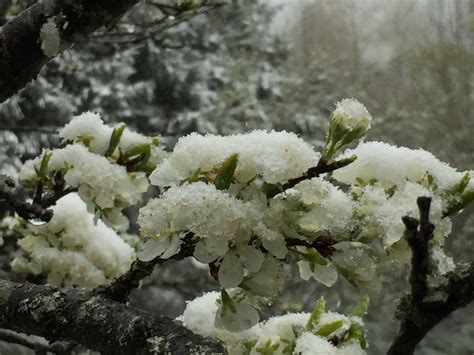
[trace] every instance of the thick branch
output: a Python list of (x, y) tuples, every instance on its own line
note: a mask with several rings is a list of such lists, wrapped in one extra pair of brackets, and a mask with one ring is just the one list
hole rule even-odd
[(452, 312), (469, 304), (474, 298), (474, 266), (467, 264), (459, 264), (454, 271), (447, 275), (448, 280), (447, 285), (432, 291), (440, 291), (447, 296), (443, 301), (425, 301), (428, 290), (427, 279), (429, 268), (428, 244), (432, 236), (435, 227), (429, 221), (429, 213), (431, 198), (420, 196), (417, 200), (420, 214), (420, 221), (410, 217), (403, 217), (406, 229), (406, 238), (412, 250), (410, 281), (411, 293), (401, 299), (396, 312), (396, 318), (401, 321), (399, 332), (396, 338), (387, 353), (388, 355), (413, 354), (417, 345), (431, 329)]
[(20, 284), (0, 279), (0, 327), (23, 333), (41, 336), (52, 342), (62, 340), (74, 343), (82, 344), (91, 349), (99, 351), (103, 354), (140, 354), (159, 353), (186, 354), (192, 353), (215, 354), (225, 353), (220, 345), (196, 335), (166, 318), (156, 318), (147, 313), (120, 303), (109, 300), (79, 289), (61, 289), (48, 285)]
[(15, 93), (37, 76), (42, 66), (46, 64), (51, 58), (46, 56), (41, 49), (40, 31), (42, 27), (51, 17), (55, 16), (55, 20), (60, 33), (62, 50), (69, 47), (78, 41), (86, 37), (99, 28), (111, 25), (140, 0), (49, 0), (47, 1), (39, 1), (21, 13), (2, 27), (0, 34), (0, 102), (4, 101)]

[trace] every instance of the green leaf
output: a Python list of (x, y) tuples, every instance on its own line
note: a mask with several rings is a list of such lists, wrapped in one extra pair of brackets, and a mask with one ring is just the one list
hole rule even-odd
[(295, 340), (285, 339), (287, 338), (281, 338), (280, 340), (287, 345), (282, 349), (282, 354), (285, 354), (289, 355), (293, 354), (293, 352), (296, 346), (296, 344)]
[(369, 303), (369, 297), (366, 295), (365, 295), (361, 297), (358, 302), (354, 309), (351, 311), (349, 315), (352, 316), (359, 317), (363, 317), (367, 312), (368, 307)]
[(444, 212), (444, 216), (449, 216), (454, 214), (468, 206), (472, 202), (474, 201), (474, 190), (465, 191), (470, 181), (469, 173), (466, 173), (459, 182), (449, 189), (444, 192), (444, 197), (448, 202), (446, 210)]
[(343, 342), (343, 344), (349, 343), (352, 339), (359, 343), (362, 349), (366, 349), (367, 348), (367, 344), (365, 336), (364, 331), (361, 325), (356, 323), (352, 323), (348, 331), (348, 339)]
[(325, 311), (326, 302), (322, 296), (321, 298), (317, 300), (314, 308), (310, 315), (310, 316), (306, 325), (306, 330), (310, 331), (314, 331), (318, 324), (322, 315)]
[(245, 349), (244, 351), (244, 355), (250, 355), (253, 348), (257, 343), (258, 341), (258, 339), (249, 339), (251, 340), (247, 340), (243, 341), (243, 345)]
[(129, 158), (137, 156), (141, 156), (141, 162), (142, 164), (148, 162), (149, 159), (151, 155), (151, 149), (150, 144), (142, 144), (134, 146), (125, 152), (123, 154), (124, 157)]
[(117, 147), (119, 143), (124, 130), (127, 126), (124, 124), (120, 125), (114, 129), (111, 135), (109, 143), (109, 146), (105, 154), (105, 156), (111, 156)]
[(229, 156), (223, 163), (219, 169), (216, 176), (214, 180), (214, 184), (218, 190), (224, 190), (228, 189), (232, 181), (238, 162), (238, 154), (235, 153)]
[(325, 337), (329, 335), (338, 329), (342, 327), (343, 323), (343, 321), (341, 320), (337, 320), (323, 325), (316, 331), (315, 335), (322, 336), (320, 337)]
[(48, 166), (50, 159), (52, 155), (52, 152), (46, 150), (41, 161), (39, 169), (36, 172), (38, 177), (41, 178), (46, 177), (48, 170)]
[(270, 338), (263, 346), (256, 349), (257, 352), (263, 355), (273, 355), (276, 349), (277, 350), (278, 349), (279, 345), (278, 343), (272, 344), (272, 340)]
[(455, 198), (449, 203), (447, 208), (443, 215), (446, 216), (450, 216), (454, 214), (468, 206), (470, 203), (474, 202), (474, 189), (466, 192), (462, 194), (462, 196)]

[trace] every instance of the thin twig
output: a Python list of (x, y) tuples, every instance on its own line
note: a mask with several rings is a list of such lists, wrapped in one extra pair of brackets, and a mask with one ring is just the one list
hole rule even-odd
[(15, 189), (15, 185), (11, 179), (5, 176), (0, 176), (0, 205), (3, 210), (7, 210), (15, 212), (21, 217), (27, 220), (38, 219), (48, 223), (53, 216), (53, 212), (36, 203), (29, 203), (22, 200), (18, 195)]
[(308, 169), (302, 176), (292, 179), (291, 179), (280, 188), (276, 187), (270, 190), (267, 194), (267, 198), (272, 198), (278, 194), (292, 188), (302, 181), (317, 177), (325, 173), (330, 173), (351, 163), (357, 158), (353, 156), (348, 158), (347, 158), (332, 162), (333, 163), (328, 164), (320, 160), (317, 165), (313, 167)]

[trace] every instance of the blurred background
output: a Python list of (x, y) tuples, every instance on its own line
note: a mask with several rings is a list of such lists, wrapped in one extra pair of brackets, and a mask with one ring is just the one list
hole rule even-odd
[[(76, 114), (89, 110), (100, 112), (106, 122), (123, 121), (146, 134), (159, 134), (170, 149), (179, 137), (191, 132), (227, 134), (258, 129), (292, 130), (318, 148), (322, 145), (328, 115), (338, 100), (347, 97), (355, 98), (364, 103), (375, 118), (367, 139), (429, 150), (439, 158), (462, 170), (474, 168), (474, 0), (275, 0), (271, 1), (231, 0), (228, 5), (181, 22), (169, 17), (153, 26), (148, 24), (164, 14), (142, 3), (137, 6), (109, 32), (101, 33), (67, 51), (44, 67), (38, 79), (0, 106), (0, 172), (14, 176), (23, 161), (38, 154), (41, 148), (57, 144), (56, 131)], [(215, 287), (206, 270), (188, 260), (182, 263), (169, 263), (158, 269), (132, 297), (134, 306), (174, 318), (182, 312), (185, 302)], [(323, 295), (328, 299), (328, 308), (340, 311), (350, 309), (364, 290), (359, 290), (342, 280), (330, 289), (315, 283), (299, 281), (296, 270), (289, 269), (287, 284), (280, 298), (268, 314), (310, 310), (316, 299)], [(392, 315), (398, 298), (407, 289), (406, 270), (391, 270), (385, 276), (385, 288), (381, 294), (372, 294), (367, 323), (370, 354), (384, 354), (399, 327)], [(474, 305), (453, 314), (429, 334), (420, 346), (417, 354), (474, 354)], [(473, 261), (474, 212), (472, 208), (456, 218), (453, 233), (447, 242), (447, 252), (457, 260)], [(3, 244), (0, 248), (0, 277), (11, 275), (9, 263), (17, 251), (14, 237), (3, 234)], [(0, 5), (0, 26), (35, 0), (1, 0)], [(0, 354), (14, 351), (0, 344)]]

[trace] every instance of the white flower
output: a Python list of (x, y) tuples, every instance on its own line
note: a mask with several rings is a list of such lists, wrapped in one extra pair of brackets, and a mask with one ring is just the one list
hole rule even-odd
[[(172, 187), (163, 193), (160, 198), (151, 200), (146, 206), (142, 208), (138, 219), (142, 237), (147, 238), (161, 238), (182, 232), (191, 232), (203, 241), (196, 250), (196, 256), (200, 261), (214, 260), (216, 256), (222, 256), (227, 252), (230, 240), (238, 244), (245, 245), (254, 234), (258, 235), (257, 225), (262, 214), (254, 204), (243, 202), (228, 194), (202, 182), (195, 183)], [(180, 236), (184, 237), (184, 233)]]
[[(114, 128), (104, 124), (99, 114), (91, 112), (86, 112), (76, 116), (61, 130), (59, 134), (64, 140), (68, 140), (82, 144), (88, 148), (93, 153), (103, 155), (108, 151), (111, 138)], [(165, 154), (161, 148), (157, 146), (158, 137), (148, 137), (130, 130), (127, 126), (124, 128), (117, 146), (118, 149), (125, 153), (134, 147), (142, 145), (150, 145), (151, 149), (151, 153), (150, 162), (157, 164), (164, 158)], [(111, 154), (115, 152), (108, 152)]]
[(201, 172), (209, 172), (222, 164), (224, 160), (233, 154), (238, 153), (238, 164), (235, 173), (235, 180), (240, 184), (244, 184), (256, 176), (261, 176), (266, 183), (283, 183), (292, 178), (300, 176), (309, 168), (317, 163), (319, 156), (310, 146), (294, 134), (286, 132), (276, 132), (254, 131), (246, 134), (223, 136), (191, 134), (179, 140), (170, 156), (159, 165), (149, 178), (153, 184), (163, 187), (176, 184), (187, 178), (200, 169)]
[(70, 193), (57, 201), (56, 205), (52, 207), (53, 217), (50, 222), (37, 226), (26, 223), (21, 233), (25, 236), (19, 240), (19, 244), (27, 254), (27, 259), (18, 258), (13, 261), (13, 268), (17, 271), (48, 275), (48, 282), (59, 285), (68, 286), (79, 286), (91, 288), (111, 281), (127, 271), (135, 258), (134, 250), (100, 220), (94, 223), (94, 216), (87, 211), (86, 205), (76, 193)]
[(333, 177), (337, 180), (344, 183), (353, 184), (357, 183), (357, 177), (366, 181), (375, 179), (387, 188), (394, 185), (401, 186), (407, 182), (416, 182), (422, 179), (428, 172), (434, 179), (434, 181), (440, 190), (444, 190), (455, 185), (464, 175), (447, 164), (440, 161), (432, 154), (421, 149), (414, 150), (404, 147), (393, 146), (382, 142), (365, 142), (360, 144), (354, 149), (347, 151), (338, 158), (349, 157), (353, 155), (357, 156), (356, 161), (334, 172)]

